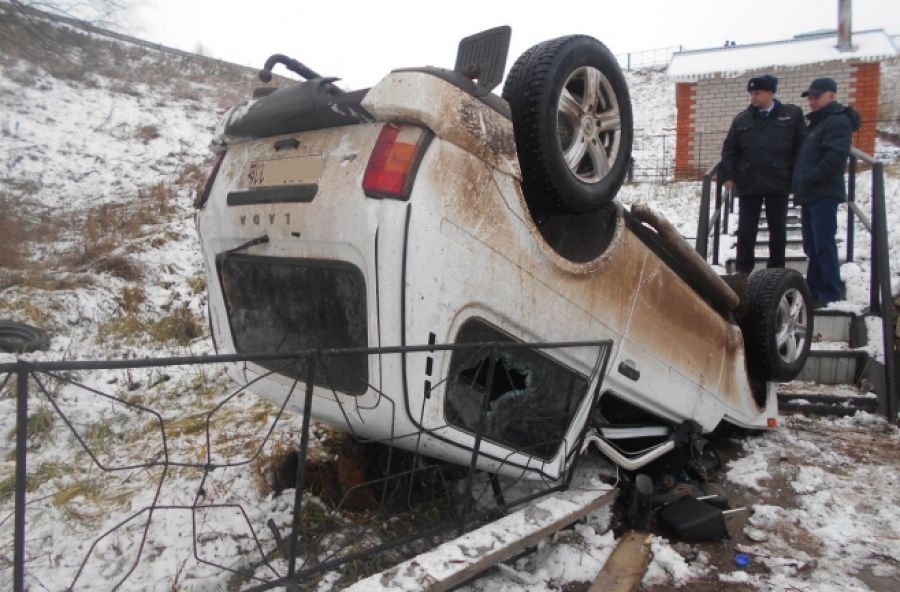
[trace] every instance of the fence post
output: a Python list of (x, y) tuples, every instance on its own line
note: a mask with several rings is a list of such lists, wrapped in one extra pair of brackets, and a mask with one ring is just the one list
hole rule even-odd
[(290, 555), (288, 559), (288, 582), (292, 583), (296, 570), (296, 560), (299, 549), (299, 530), (301, 515), (302, 500), (305, 486), (306, 461), (309, 443), (309, 430), (313, 392), (316, 368), (316, 359), (314, 355), (306, 357), (307, 369), (306, 384), (300, 448), (298, 459), (297, 471), (295, 483), (295, 495), (292, 522), (290, 548)]
[(28, 404), (28, 371), (24, 365), (19, 363), (16, 373), (17, 377), (16, 453), (15, 484), (14, 553), (14, 592), (24, 592), (25, 536), (26, 486), (26, 459)]

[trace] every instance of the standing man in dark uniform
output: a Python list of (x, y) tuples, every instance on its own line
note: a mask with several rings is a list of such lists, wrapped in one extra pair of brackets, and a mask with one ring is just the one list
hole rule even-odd
[(755, 265), (755, 249), (760, 213), (764, 202), (769, 232), (769, 258), (767, 267), (776, 268), (785, 266), (786, 220), (794, 163), (804, 135), (805, 127), (802, 110), (793, 104), (783, 104), (774, 98), (778, 81), (774, 76), (764, 75), (749, 79), (747, 90), (750, 96), (750, 106), (735, 117), (723, 145), (720, 169), (720, 174), (726, 188), (734, 190), (739, 199), (736, 270), (740, 273), (751, 274)]
[(800, 205), (804, 251), (808, 258), (807, 282), (817, 308), (844, 298), (844, 285), (840, 278), (840, 269), (835, 238), (837, 227), (837, 210), (839, 203), (847, 201), (844, 173), (851, 147), (852, 133), (860, 128), (861, 118), (857, 111), (836, 101), (837, 84), (832, 78), (819, 78), (812, 81), (808, 90), (801, 94), (807, 98), (810, 109), (808, 116), (809, 128), (797, 158), (793, 184), (796, 204)]

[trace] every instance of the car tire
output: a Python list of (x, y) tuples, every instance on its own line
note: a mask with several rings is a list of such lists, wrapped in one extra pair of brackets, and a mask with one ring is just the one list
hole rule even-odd
[(12, 321), (6, 321), (0, 320), (0, 352), (12, 353), (14, 354), (27, 353), (45, 349), (49, 346), (49, 337), (42, 329), (29, 325)]
[(741, 324), (746, 347), (747, 364), (751, 379), (785, 381), (793, 380), (801, 371), (806, 361), (810, 347), (813, 333), (812, 300), (807, 284), (800, 273), (792, 269), (773, 268), (756, 271), (750, 275), (748, 285), (748, 311)]
[(608, 205), (621, 187), (630, 162), (633, 136), (633, 120), (627, 84), (615, 57), (600, 41), (588, 36), (578, 35), (558, 38), (535, 45), (518, 58), (506, 79), (502, 94), (510, 105), (518, 154), (523, 176), (523, 191), (533, 216), (595, 212)]

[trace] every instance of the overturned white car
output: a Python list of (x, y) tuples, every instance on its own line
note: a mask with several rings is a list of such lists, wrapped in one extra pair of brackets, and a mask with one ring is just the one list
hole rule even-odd
[[(199, 204), (197, 219), (208, 273), (210, 320), (219, 352), (288, 353), (312, 349), (357, 348), (315, 375), (311, 416), (367, 439), (381, 440), (444, 460), (468, 464), (477, 439), (479, 469), (553, 480), (561, 476), (587, 434), (605, 454), (625, 469), (634, 469), (726, 422), (746, 428), (772, 428), (778, 415), (772, 380), (789, 380), (803, 367), (812, 333), (809, 295), (801, 275), (784, 269), (756, 272), (744, 294), (739, 281), (724, 282), (661, 218), (643, 206), (626, 211), (614, 201), (630, 159), (632, 135), (629, 91), (612, 54), (589, 36), (566, 36), (537, 45), (521, 56), (507, 77), (502, 98), (489, 92), (502, 78), (510, 29), (500, 28), (462, 40), (456, 69), (412, 68), (393, 71), (372, 88), (346, 93), (288, 57), (273, 55), (261, 76), (280, 62), (309, 80), (268, 92), (228, 112), (214, 142), (220, 158)], [(233, 367), (234, 377), (265, 398), (302, 412), (302, 373), (283, 360), (269, 359)], [(413, 345), (584, 341), (574, 348), (509, 348), (488, 358), (463, 347), (370, 356), (366, 348)]]

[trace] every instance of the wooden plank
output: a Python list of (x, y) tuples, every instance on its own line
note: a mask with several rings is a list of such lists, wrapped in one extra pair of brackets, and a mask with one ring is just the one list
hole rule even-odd
[(631, 530), (625, 533), (620, 539), (616, 547), (590, 588), (587, 592), (634, 592), (639, 585), (649, 565), (651, 557), (651, 543), (653, 535), (647, 532)]
[(397, 565), (390, 569), (357, 582), (346, 590), (356, 592), (419, 590), (431, 592), (444, 592), (472, 578), (487, 569), (514, 556), (523, 550), (613, 501), (619, 493), (617, 489), (603, 488), (593, 490), (573, 489), (549, 495), (532, 502), (520, 510)]

